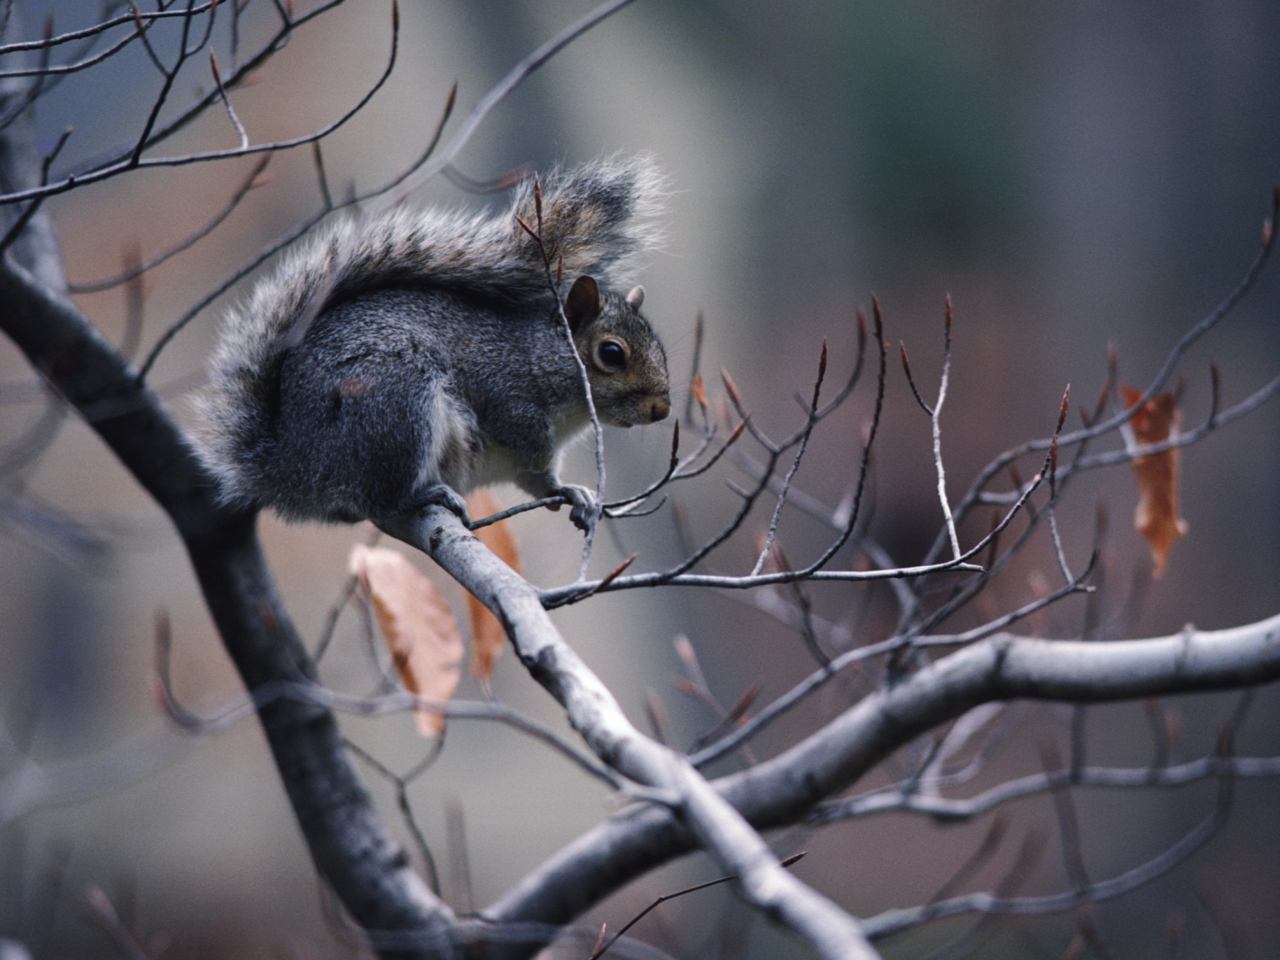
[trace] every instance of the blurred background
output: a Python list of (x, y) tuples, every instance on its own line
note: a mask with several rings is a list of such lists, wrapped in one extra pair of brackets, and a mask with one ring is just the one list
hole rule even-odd
[[(1114, 348), (1122, 381), (1144, 386), (1178, 337), (1237, 284), (1257, 250), (1272, 184), (1280, 181), (1280, 4), (1214, 0), (1187, 2), (698, 2), (639, 0), (558, 55), (494, 111), (457, 163), (474, 180), (612, 154), (652, 153), (671, 179), (664, 245), (644, 273), (647, 312), (666, 342), (682, 411), (699, 311), (705, 318), (704, 373), (729, 369), (761, 426), (781, 433), (798, 422), (792, 392), (808, 393), (824, 337), (836, 381), (853, 361), (856, 311), (878, 297), (891, 345), (904, 340), (926, 397), (940, 372), (944, 298), (954, 301), (955, 356), (942, 436), (953, 500), (1000, 449), (1050, 433), (1065, 384), (1081, 410), (1092, 407)], [(26, 809), (13, 777), (0, 786), (10, 819), (0, 835), (0, 933), (41, 930), (36, 956), (99, 956), (110, 944), (79, 905), (95, 885), (164, 957), (350, 956), (355, 952), (315, 879), (258, 729), (251, 721), (215, 738), (184, 738), (167, 730), (153, 695), (153, 618), (164, 609), (174, 625), (176, 690), (190, 708), (212, 713), (241, 694), (170, 525), (85, 426), (31, 389), (22, 357), (0, 344), (0, 442), (8, 455), (0, 495), (0, 709), (11, 745), (52, 766), (113, 747), (122, 759), (74, 780), (70, 795)], [(1191, 527), (1159, 581), (1130, 520), (1136, 497), (1127, 467), (1082, 479), (1060, 517), (1072, 563), (1087, 562), (1099, 503), (1107, 505), (1103, 636), (1137, 636), (1246, 623), (1280, 611), (1280, 434), (1274, 405), (1207, 438), (1183, 455), (1183, 511)], [(467, 885), (449, 862), (468, 862), (472, 901), (480, 907), (612, 809), (601, 787), (504, 727), (454, 722), (441, 757), (408, 791), (452, 904), (465, 909)], [(673, 687), (675, 635), (688, 635), (716, 694), (729, 704), (757, 680), (775, 697), (812, 668), (798, 637), (734, 598), (678, 593), (611, 595), (557, 615), (568, 636), (639, 723), (652, 716), (683, 746), (714, 719)], [(399, 61), (386, 88), (324, 147), (333, 193), (365, 190), (392, 177), (421, 153), (456, 80), (460, 117), (520, 58), (590, 7), (582, 2), (403, 0)], [(1140, 892), (1095, 908), (1097, 928), (1118, 957), (1262, 957), (1280, 953), (1280, 784), (1241, 782), (1231, 822), (1206, 850)], [(253, 164), (252, 160), (142, 171), (50, 202), (73, 283), (115, 274), (131, 244), (146, 257), (185, 237), (219, 211)], [(391, 3), (351, 0), (303, 27), (233, 103), (254, 142), (305, 135), (347, 111), (383, 70), (390, 45)], [(778, 838), (783, 852), (813, 847), (798, 873), (858, 914), (926, 901), (978, 845), (987, 823), (945, 829), (896, 814)], [(311, 153), (303, 149), (274, 157), (261, 184), (209, 239), (147, 275), (143, 347), (257, 251), (321, 205)], [(70, 76), (39, 102), (41, 146), (75, 128), (55, 168), (71, 169), (137, 135), (158, 90), (155, 69), (135, 44), (91, 71)], [(875, 471), (874, 532), (898, 563), (918, 563), (940, 526), (926, 421), (894, 368)], [(1171, 844), (1212, 808), (1213, 785), (1139, 795), (1078, 792), (1083, 854), (1094, 880), (1115, 875)], [(1211, 361), (1221, 367), (1224, 403), (1244, 398), (1280, 369), (1280, 274), (1273, 270), (1225, 324), (1182, 363), (1186, 424), (1208, 414)], [(288, 604), (305, 636), (315, 638), (343, 587), (349, 549), (368, 529), (284, 525), (264, 516), (263, 536)], [(714, 890), (674, 903), (635, 931), (674, 956), (804, 957), (805, 952)], [(852, 481), (872, 393), (864, 387), (817, 438), (800, 486), (834, 506)], [(183, 417), (226, 306), (247, 291), (244, 284), (195, 318), (162, 354), (151, 379)], [(546, 586), (573, 579), (580, 542), (563, 515), (523, 516), (516, 524), (529, 577)], [(1089, 762), (1141, 765), (1152, 755), (1146, 713), (1131, 704), (1087, 712)], [(662, 471), (671, 437), (667, 424), (607, 437), (612, 492), (637, 489)], [(988, 890), (1008, 867), (1017, 838), (1042, 831), (1049, 849), (1022, 891), (1064, 890), (1052, 810), (1041, 800), (1013, 808), (1010, 847), (973, 885)], [(1068, 951), (1077, 921), (1069, 916), (1001, 924), (977, 957), (1059, 957)], [(1177, 759), (1203, 755), (1239, 697), (1187, 697), (1166, 705)], [(408, 716), (342, 722), (352, 740), (398, 773), (429, 752)], [(1069, 711), (1019, 706), (1019, 734), (979, 785), (1038, 768), (1037, 744), (1064, 736)], [(615, 929), (655, 896), (716, 875), (703, 858), (689, 858), (634, 884), (591, 914)], [(676, 559), (670, 510), (602, 540), (595, 564), (604, 572), (634, 548), (649, 568)], [(815, 590), (820, 611), (850, 618), (856, 643), (881, 638), (892, 625), (885, 593)], [(1027, 602), (1056, 571), (1042, 544), (991, 590), (989, 616)], [(323, 666), (328, 683), (366, 692), (358, 617), (346, 614)], [(1241, 754), (1280, 753), (1280, 699), (1260, 690), (1239, 738)], [(493, 683), (500, 698), (563, 729), (549, 699), (507, 658)], [(736, 503), (718, 478), (684, 495), (690, 527), (706, 536)], [(28, 37), (52, 16), (58, 32), (95, 22), (93, 4), (19, 1)], [(119, 288), (76, 298), (111, 342), (125, 338), (126, 295)], [(227, 114), (214, 111), (170, 144), (167, 154), (235, 145)], [(772, 754), (840, 707), (843, 690), (760, 739), (758, 754)], [(1065, 603), (1025, 628), (1048, 636), (1079, 635), (1083, 607)], [(254, 49), (278, 23), (273, 7), (252, 5), (240, 21), (242, 48)], [(796, 562), (820, 549), (821, 530), (792, 516), (781, 535)], [(921, 957), (963, 924), (888, 942), (888, 957)], [(437, 179), (410, 202), (496, 206)], [(202, 60), (174, 86), (175, 105), (210, 83)], [(386, 779), (368, 771), (387, 816), (407, 838)], [(717, 562), (722, 571), (750, 562), (749, 537)], [(153, 43), (170, 57), (178, 36), (160, 26)], [(585, 451), (571, 472), (590, 482)]]

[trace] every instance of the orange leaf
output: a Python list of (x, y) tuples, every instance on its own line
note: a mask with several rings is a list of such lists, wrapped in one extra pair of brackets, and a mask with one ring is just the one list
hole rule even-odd
[[(391, 654), (393, 663), (406, 689), (421, 698), (443, 701), (450, 699), (460, 679), (460, 664), (464, 651), (454, 615), (437, 588), (402, 555), (394, 550), (358, 545), (351, 552), (349, 566), (370, 602)], [(439, 736), (445, 728), (445, 716), (441, 713), (419, 708), (416, 715), (418, 730), (424, 736)]]
[[(470, 672), (488, 689), (495, 664), (505, 645), (506, 633), (500, 622), (481, 602), (469, 593), (466, 598), (473, 639), (473, 657)], [(520, 558), (516, 541), (508, 521), (504, 520), (476, 530), (476, 535), (489, 549), (515, 571), (520, 571)], [(498, 512), (500, 507), (488, 490), (478, 490), (468, 497), (468, 511), (473, 518), (481, 518)]]
[[(1135, 513), (1135, 527), (1149, 544), (1155, 565), (1154, 576), (1162, 576), (1171, 545), (1188, 531), (1187, 523), (1179, 514), (1177, 486), (1179, 464), (1178, 449), (1174, 447), (1162, 452), (1135, 457), (1131, 463), (1139, 491), (1139, 501)], [(1181, 418), (1175, 395), (1165, 392), (1153, 396), (1142, 405), (1123, 429), (1128, 450), (1177, 437)], [(1122, 384), (1120, 389), (1126, 405), (1131, 408), (1141, 399), (1142, 393)]]

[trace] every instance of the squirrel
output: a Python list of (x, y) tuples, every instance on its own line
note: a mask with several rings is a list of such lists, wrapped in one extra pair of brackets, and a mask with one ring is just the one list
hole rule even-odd
[(639, 285), (622, 295), (639, 255), (657, 240), (648, 222), (661, 194), (661, 179), (648, 159), (597, 162), (548, 175), (541, 183), (540, 212), (534, 186), (526, 179), (507, 210), (495, 216), (458, 212), (398, 210), (370, 222), (354, 219), (336, 224), (291, 256), (227, 317), (211, 363), (208, 387), (196, 398), (199, 454), (218, 480), (223, 502), (249, 508), (271, 507), (284, 518), (337, 522), (388, 519), (440, 503), (468, 521), (462, 495), (478, 486), (511, 480), (535, 498), (566, 497), (574, 523), (586, 531), (599, 510), (594, 491), (559, 480), (557, 451), (590, 423), (577, 353), (586, 369), (599, 421), (623, 428), (663, 420), (671, 410), (664, 348), (640, 310), (645, 292)]

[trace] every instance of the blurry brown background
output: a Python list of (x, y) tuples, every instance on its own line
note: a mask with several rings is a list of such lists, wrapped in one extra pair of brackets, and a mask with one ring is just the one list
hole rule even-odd
[[(792, 390), (807, 391), (823, 337), (830, 339), (834, 376), (848, 368), (855, 307), (880, 298), (891, 342), (905, 339), (926, 394), (937, 377), (943, 297), (955, 300), (956, 360), (943, 437), (953, 498), (999, 449), (1050, 431), (1064, 384), (1090, 406), (1114, 344), (1123, 380), (1143, 385), (1173, 341), (1236, 283), (1255, 252), (1271, 185), (1280, 180), (1280, 5), (1216, 0), (1176, 3), (638, 2), (566, 50), (495, 111), (458, 163), (473, 178), (615, 153), (654, 153), (671, 179), (666, 245), (645, 273), (646, 309), (667, 342), (675, 381), (685, 381), (696, 311), (707, 319), (706, 371), (729, 367), (765, 427), (793, 424)], [(163, 726), (152, 695), (152, 617), (163, 607), (174, 621), (176, 686), (190, 707), (212, 711), (240, 693), (168, 523), (84, 425), (69, 417), (41, 463), (6, 480), (0, 528), (0, 711), (11, 737), (51, 764)], [(316, 881), (253, 722), (211, 739), (181, 740), (162, 771), (71, 806), (37, 810), (4, 833), (0, 921), (14, 930), (40, 908), (51, 862), (62, 863), (64, 891), (43, 956), (100, 954), (108, 948), (69, 903), (95, 883), (145, 927), (172, 936), (169, 956), (349, 956), (324, 924)], [(1116, 636), (1240, 624), (1280, 611), (1276, 408), (1212, 435), (1183, 457), (1187, 539), (1175, 546), (1166, 578), (1142, 588), (1147, 553), (1129, 526), (1135, 496), (1126, 470), (1082, 481), (1062, 517), (1073, 561), (1086, 561), (1097, 500), (1109, 504), (1108, 572)], [(406, 0), (397, 73), (364, 113), (325, 145), (334, 192), (379, 183), (420, 153), (455, 78), (462, 113), (519, 58), (587, 8), (586, 4)], [(442, 760), (410, 791), (423, 829), (443, 863), (446, 803), (463, 806), (476, 901), (481, 905), (608, 811), (603, 790), (536, 746), (494, 725), (453, 723)], [(607, 597), (559, 615), (568, 636), (639, 720), (647, 690), (665, 703), (675, 740), (686, 744), (710, 719), (671, 688), (673, 635), (687, 632), (727, 703), (758, 678), (774, 696), (809, 669), (797, 638), (734, 601), (689, 593)], [(1181, 956), (1271, 956), (1280, 951), (1277, 785), (1242, 783), (1231, 826), (1180, 871), (1099, 912), (1100, 928), (1119, 956), (1164, 957), (1170, 915), (1185, 931)], [(390, 3), (354, 0), (308, 27), (233, 102), (254, 140), (301, 135), (337, 116), (378, 76), (389, 46)], [(249, 161), (124, 177), (50, 203), (73, 281), (89, 281), (119, 270), (122, 249), (136, 239), (145, 257), (188, 234), (224, 203)], [(976, 845), (985, 825), (942, 831), (911, 818), (887, 817), (828, 829), (799, 873), (861, 913), (925, 900)], [(307, 150), (274, 158), (270, 177), (212, 238), (150, 276), (144, 348), (210, 287), (320, 202)], [(916, 562), (939, 525), (926, 427), (895, 369), (877, 469), (875, 530), (899, 562)], [(66, 82), (39, 105), (44, 144), (72, 124), (68, 165), (133, 136), (150, 105), (154, 74), (135, 50)], [(1169, 843), (1210, 809), (1212, 787), (1140, 797), (1082, 793), (1085, 856), (1096, 879), (1118, 873)], [(1189, 357), (1184, 404), (1189, 425), (1208, 411), (1210, 359), (1221, 365), (1227, 401), (1250, 393), (1280, 368), (1280, 281), (1269, 275), (1222, 330)], [(347, 551), (367, 530), (282, 525), (267, 516), (262, 530), (284, 594), (305, 635), (315, 636), (344, 579)], [(852, 476), (850, 447), (870, 406), (862, 394), (816, 446), (802, 486), (835, 503)], [(561, 514), (518, 522), (529, 575), (544, 585), (571, 579), (579, 541)], [(1140, 708), (1090, 711), (1090, 761), (1141, 764), (1151, 755)], [(633, 489), (660, 471), (671, 434), (666, 426), (609, 438), (612, 491)], [(344, 721), (352, 738), (397, 770), (426, 752), (409, 717)], [(188, 387), (212, 344), (220, 303), (187, 328), (161, 358), (151, 382)], [(716, 955), (691, 934), (726, 898), (678, 903), (641, 933), (677, 956)], [(1073, 923), (1070, 918), (1011, 926), (981, 956), (1061, 956)], [(595, 913), (615, 928), (655, 895), (715, 873), (696, 859), (659, 873)], [(1189, 697), (1172, 706), (1185, 732), (1177, 756), (1203, 753), (1234, 699)], [(1022, 722), (1028, 736), (988, 777), (1036, 768), (1036, 737), (1062, 736), (1062, 712), (1035, 709)], [(1015, 834), (1042, 824), (1052, 843), (1027, 891), (1062, 889), (1053, 820), (1044, 805), (1016, 808)], [(548, 699), (508, 659), (494, 686), (504, 700), (562, 727)], [(1264, 690), (1242, 735), (1242, 753), (1276, 752), (1277, 697)], [(346, 617), (325, 679), (362, 692), (356, 624)], [(1053, 561), (1042, 551), (993, 591), (1000, 610), (1024, 602)], [(125, 298), (119, 290), (77, 298), (108, 339), (120, 342)], [(652, 565), (674, 558), (667, 519), (624, 534)], [(731, 497), (717, 481), (688, 496), (695, 527), (709, 532)], [(29, 30), (53, 11), (60, 31), (88, 22), (92, 11), (72, 2), (23, 4)], [(227, 116), (214, 112), (172, 150), (234, 145)], [(0, 444), (17, 439), (42, 414), (40, 402), (0, 405)], [(1065, 605), (1030, 627), (1053, 637), (1078, 632), (1081, 607)], [(79, 523), (69, 540), (18, 506), (36, 502)], [(804, 955), (761, 927), (751, 957)], [(0, 346), (0, 382), (14, 385), (30, 375), (9, 345)], [(487, 203), (436, 181), (415, 202)], [(813, 549), (815, 531), (799, 521), (784, 532), (798, 557)], [(274, 15), (268, 5), (245, 20), (246, 47), (263, 36)], [(801, 718), (760, 741), (766, 755), (806, 728)], [(833, 590), (817, 598), (832, 616), (860, 602)], [(928, 937), (885, 948), (890, 956), (917, 956)], [(873, 601), (859, 640), (882, 635)], [(604, 537), (596, 566), (608, 570), (618, 553)], [(1145, 600), (1121, 617), (1135, 581)], [(370, 778), (392, 821), (391, 791)]]

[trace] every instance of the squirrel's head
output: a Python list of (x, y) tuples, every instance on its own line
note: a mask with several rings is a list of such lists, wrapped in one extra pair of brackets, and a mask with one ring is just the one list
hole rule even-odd
[(665, 352), (653, 329), (640, 313), (644, 292), (638, 285), (624, 297), (610, 291), (602, 291), (592, 276), (577, 277), (566, 296), (564, 306), (575, 343), (589, 374), (593, 399), (601, 422), (615, 426), (626, 427), (660, 421), (670, 413), (669, 383)]

